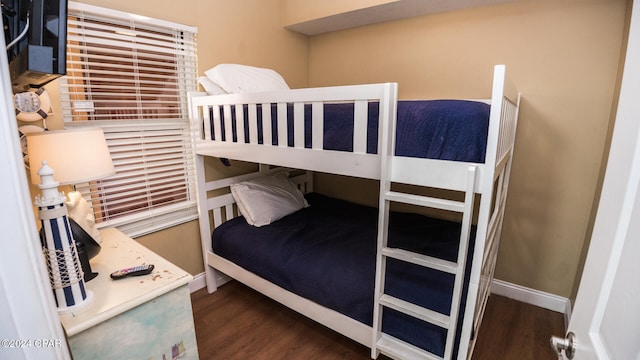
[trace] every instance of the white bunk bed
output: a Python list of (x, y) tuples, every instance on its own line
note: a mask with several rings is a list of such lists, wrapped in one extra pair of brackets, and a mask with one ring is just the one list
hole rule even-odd
[[(210, 96), (196, 92), (189, 97), (196, 162), (200, 226), (208, 292), (216, 291), (215, 270), (219, 271), (251, 287), (302, 314), (372, 349), (372, 359), (383, 353), (393, 358), (450, 359), (456, 352), (458, 359), (470, 358), (489, 293), (495, 265), (507, 193), (514, 144), (519, 102), (519, 95), (506, 76), (504, 64), (494, 67), (493, 85), (485, 157), (482, 163), (394, 156), (397, 106), (397, 84), (393, 83), (300, 89), (286, 91)], [(213, 252), (211, 236), (213, 229), (239, 215), (233, 196), (222, 190), (237, 182), (255, 177), (256, 173), (209, 181), (205, 179), (204, 162), (207, 157), (225, 158), (270, 165), (260, 167), (260, 173), (273, 171), (271, 165), (305, 170), (290, 178), (306, 193), (313, 189), (313, 171), (380, 180), (375, 287), (372, 327), (368, 325), (288, 291)], [(448, 261), (387, 246), (390, 204), (394, 202), (404, 203), (462, 213), (460, 245), (456, 261)], [(455, 278), (449, 314), (440, 314), (383, 293), (387, 259), (397, 259), (451, 274)], [(382, 332), (382, 313), (388, 309), (393, 309), (446, 329), (446, 338), (443, 354), (433, 354)], [(353, 103), (353, 151), (323, 150), (323, 107), (330, 103)], [(403, 193), (390, 187), (395, 183), (450, 190), (464, 194), (464, 200), (460, 201)], [(367, 105), (372, 102), (379, 103), (377, 150), (374, 154), (367, 151)], [(304, 121), (305, 106), (312, 109), (312, 143), (305, 146)], [(467, 250), (472, 226), (476, 230), (474, 247)], [(293, 134), (287, 134), (287, 112), (293, 119)], [(473, 255), (470, 269), (465, 267), (468, 250)], [(463, 291), (465, 270), (469, 275), (468, 290)], [(465, 314), (457, 327), (459, 311)], [(459, 346), (455, 346), (456, 328), (459, 336)], [(232, 118), (248, 120), (232, 122)]]

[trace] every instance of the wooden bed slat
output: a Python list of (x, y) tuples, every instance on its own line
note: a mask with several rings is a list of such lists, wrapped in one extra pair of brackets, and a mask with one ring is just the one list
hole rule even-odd
[(283, 147), (288, 147), (287, 141), (288, 137), (287, 136), (287, 103), (277, 103), (277, 124), (278, 142), (278, 146)]
[(304, 103), (294, 103), (293, 114), (294, 112), (294, 147), (299, 148), (305, 148), (305, 142), (304, 109)]
[(249, 136), (249, 143), (254, 144), (258, 144), (258, 135), (257, 104), (249, 104), (248, 109), (248, 114)]
[[(205, 107), (202, 112), (203, 120), (204, 124), (211, 124), (212, 119), (210, 109), (209, 107)], [(213, 140), (211, 132), (211, 126), (204, 126), (204, 138), (207, 139)], [(217, 107), (212, 107), (215, 108)]]
[[(217, 140), (222, 140), (222, 135), (221, 118), (220, 114), (221, 108), (220, 106), (215, 105), (212, 107), (213, 115), (213, 120), (214, 132), (213, 136), (212, 136), (206, 139)], [(205, 128), (209, 128), (206, 125)]]
[(367, 132), (368, 110), (368, 101), (358, 100), (360, 101), (355, 101), (354, 110), (354, 128), (353, 151), (357, 153), (366, 153), (367, 149)]
[(232, 112), (231, 105), (226, 105), (224, 106), (223, 107), (223, 112), (224, 134), (226, 141), (231, 142), (233, 142), (233, 135), (232, 128), (233, 130), (232, 121)]
[[(235, 106), (235, 127), (236, 125), (235, 134), (238, 143), (245, 143), (245, 120), (244, 122), (245, 116), (244, 106)], [(232, 132), (233, 134), (233, 129)]]
[(324, 106), (322, 102), (312, 102), (312, 148), (320, 151), (323, 147), (324, 121)]

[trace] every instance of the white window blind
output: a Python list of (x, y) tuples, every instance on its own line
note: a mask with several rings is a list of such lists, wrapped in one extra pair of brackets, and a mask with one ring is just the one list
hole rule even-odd
[(101, 127), (104, 131), (116, 171), (115, 176), (76, 186), (93, 208), (98, 226), (115, 226), (128, 235), (134, 237), (192, 220), (197, 218), (195, 183), (195, 168), (193, 162), (187, 102), (187, 92), (197, 90), (196, 28), (69, 1), (67, 40), (67, 76), (60, 81), (60, 94), (65, 127)]

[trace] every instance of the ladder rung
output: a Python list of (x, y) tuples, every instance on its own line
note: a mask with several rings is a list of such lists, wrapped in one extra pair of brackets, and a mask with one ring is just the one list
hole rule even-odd
[(390, 248), (386, 247), (381, 250), (383, 255), (418, 265), (453, 274), (457, 272), (458, 268), (457, 264), (453, 262), (429, 256), (404, 250), (395, 248)]
[(383, 353), (394, 358), (424, 360), (424, 359), (431, 360), (443, 360), (443, 358), (424, 350), (388, 335), (382, 334), (375, 346)]
[(379, 301), (381, 305), (388, 307), (406, 314), (413, 317), (433, 324), (443, 328), (448, 329), (450, 324), (450, 317), (440, 313), (417, 305), (394, 297), (383, 293)]
[(404, 193), (398, 192), (390, 191), (385, 193), (385, 199), (391, 201), (433, 208), (452, 211), (463, 212), (464, 210), (464, 202), (457, 201), (424, 196)]

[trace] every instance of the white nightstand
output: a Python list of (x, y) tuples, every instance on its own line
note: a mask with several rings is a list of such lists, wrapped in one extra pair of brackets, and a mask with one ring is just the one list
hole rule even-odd
[[(178, 354), (181, 359), (199, 359), (195, 335), (188, 284), (192, 279), (191, 275), (115, 229), (101, 230), (103, 240), (100, 253), (91, 262), (92, 270), (100, 275), (85, 284), (93, 293), (93, 299), (89, 304), (76, 311), (59, 315), (67, 334), (72, 354), (76, 360), (91, 359), (146, 359), (171, 360)], [(130, 277), (114, 281), (109, 277), (113, 271), (143, 264), (153, 264), (155, 268), (151, 274), (137, 277)]]

